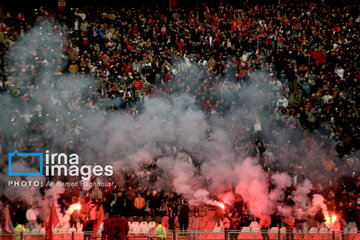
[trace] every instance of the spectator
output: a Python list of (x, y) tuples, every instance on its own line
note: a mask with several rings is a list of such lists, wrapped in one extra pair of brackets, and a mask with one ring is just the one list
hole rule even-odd
[(14, 227), (15, 240), (22, 240), (25, 234), (26, 233), (25, 228), (22, 224), (17, 224), (15, 228)]
[(89, 214), (89, 218), (87, 220), (84, 224), (83, 228), (84, 234), (84, 240), (90, 240), (92, 237), (92, 233), (93, 227), (97, 218), (97, 213), (96, 215), (97, 209), (97, 204), (90, 204)]
[(69, 72), (73, 73), (77, 73), (79, 71), (79, 67), (78, 64), (75, 63), (75, 61), (72, 61), (71, 66), (70, 64), (68, 71), (69, 69)]
[(191, 240), (198, 240), (197, 234), (196, 231), (199, 230), (200, 230), (200, 223), (199, 212), (195, 209), (194, 208), (194, 213), (192, 217), (190, 219), (190, 229), (192, 233), (191, 234)]
[(280, 99), (277, 100), (276, 106), (278, 107), (282, 107), (287, 108), (288, 106), (288, 101), (283, 94)]
[(282, 222), (283, 221), (286, 228), (286, 240), (292, 239), (292, 240), (294, 239), (293, 230), (295, 222), (295, 219), (292, 217), (284, 217), (286, 218), (282, 218)]
[(33, 204), (34, 205), (30, 205), (30, 207), (26, 212), (26, 218), (27, 220), (30, 224), (30, 228), (31, 230), (35, 228), (36, 228), (37, 215), (38, 215), (36, 208), (37, 207)]
[(136, 216), (140, 217), (140, 220), (141, 222), (144, 215), (145, 203), (145, 199), (140, 195), (142, 194), (138, 193), (136, 199), (135, 197), (134, 205), (136, 209)]
[(80, 222), (82, 224), (84, 224), (85, 221), (87, 221), (89, 214), (89, 209), (88, 202), (87, 202), (85, 197), (81, 197), (80, 200), (80, 204), (81, 206), (79, 214)]
[(79, 221), (80, 220), (79, 215), (79, 211), (80, 210), (76, 209), (71, 213), (69, 222), (70, 224), (70, 228), (75, 228), (77, 231), (77, 224)]
[(268, 228), (270, 227), (271, 223), (271, 219), (269, 215), (268, 214), (264, 214), (260, 216), (260, 220), (259, 225), (260, 223), (260, 229), (262, 233), (263, 240), (270, 240), (270, 238), (268, 234)]
[(158, 221), (158, 224), (154, 230), (154, 237), (159, 240), (163, 240), (166, 239), (166, 229), (162, 226), (161, 221), (162, 220)]
[(177, 213), (177, 208), (175, 204), (176, 203), (173, 203), (169, 205), (168, 218), (169, 226), (169, 230), (174, 231), (175, 231), (175, 220), (177, 216), (178, 212)]
[(158, 211), (160, 207), (160, 201), (156, 191), (153, 191), (151, 197), (150, 195), (149, 205), (150, 217), (153, 218), (156, 216)]
[(239, 212), (236, 211), (233, 216), (231, 222), (231, 230), (235, 231), (234, 232), (230, 234), (230, 239), (233, 240), (237, 240), (238, 238), (239, 233), (240, 229), (240, 217)]
[(182, 204), (180, 204), (180, 209), (178, 217), (178, 219), (180, 226), (180, 231), (184, 231), (186, 232), (188, 228), (189, 222), (189, 207), (187, 202), (185, 198)]
[(232, 214), (230, 211), (225, 217), (223, 220), (224, 225), (225, 237), (227, 239), (228, 239), (228, 235), (231, 228)]

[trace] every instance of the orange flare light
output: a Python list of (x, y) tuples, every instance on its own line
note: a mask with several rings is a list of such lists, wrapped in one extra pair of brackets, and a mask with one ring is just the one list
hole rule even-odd
[(81, 209), (81, 205), (79, 204), (72, 204), (71, 206), (70, 204), (69, 210), (69, 214), (71, 214), (76, 210), (80, 210)]
[(336, 215), (332, 215), (331, 219), (330, 216), (327, 214), (325, 217), (325, 225), (328, 227), (333, 227), (334, 223), (335, 224), (337, 217)]
[(223, 209), (225, 209), (225, 205), (223, 203), (219, 202), (217, 202), (217, 206), (218, 206)]

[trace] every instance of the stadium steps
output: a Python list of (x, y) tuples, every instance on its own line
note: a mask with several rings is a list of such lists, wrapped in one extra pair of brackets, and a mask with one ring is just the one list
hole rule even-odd
[(293, 87), (293, 91), (292, 91), (295, 95), (297, 92), (299, 87), (296, 79), (295, 78), (292, 82)]
[(296, 103), (296, 99), (297, 93), (299, 87), (296, 79), (295, 78), (292, 82), (292, 87), (293, 85), (292, 92), (290, 94), (290, 105), (294, 105)]
[(290, 96), (290, 105), (294, 105), (295, 103), (295, 97), (294, 93), (291, 93)]

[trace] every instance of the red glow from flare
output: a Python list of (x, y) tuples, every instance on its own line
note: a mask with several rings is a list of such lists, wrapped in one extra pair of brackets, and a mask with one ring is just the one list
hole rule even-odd
[(332, 215), (331, 219), (329, 215), (326, 215), (325, 218), (325, 225), (328, 227), (332, 227), (336, 221), (337, 217), (336, 215)]
[(81, 205), (77, 203), (78, 204), (74, 204), (70, 205), (69, 210), (69, 214), (71, 214), (76, 210), (80, 210), (81, 209)]
[(225, 209), (225, 205), (223, 203), (219, 202), (218, 201), (217, 206), (218, 206), (223, 209)]

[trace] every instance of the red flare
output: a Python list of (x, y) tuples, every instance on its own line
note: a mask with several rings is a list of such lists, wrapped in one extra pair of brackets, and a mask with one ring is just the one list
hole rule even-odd
[(332, 215), (331, 219), (330, 217), (327, 213), (327, 215), (325, 215), (325, 225), (330, 228), (333, 227), (333, 226), (336, 221), (337, 217), (336, 215)]
[(71, 214), (76, 210), (80, 210), (81, 209), (81, 205), (77, 203), (75, 204), (70, 205), (69, 210), (69, 214)]
[(217, 206), (218, 206), (223, 209), (225, 209), (225, 205), (223, 203), (219, 202), (217, 202)]

